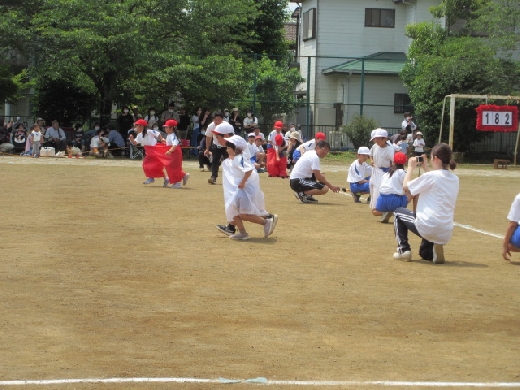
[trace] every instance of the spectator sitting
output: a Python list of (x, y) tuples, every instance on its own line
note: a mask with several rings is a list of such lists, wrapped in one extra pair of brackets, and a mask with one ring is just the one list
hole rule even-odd
[(73, 156), (77, 158), (83, 157), (82, 156), (82, 152), (80, 148), (76, 146), (74, 146), (73, 142), (69, 142), (71, 141), (67, 142), (66, 151), (67, 155), (68, 153), (68, 158), (72, 158)]
[(108, 155), (108, 146), (109, 142), (108, 138), (103, 137), (105, 136), (105, 135), (103, 130), (98, 130), (96, 136), (91, 140), (90, 149), (91, 155), (95, 156), (96, 157), (107, 157)]
[(66, 135), (63, 129), (60, 128), (60, 123), (56, 120), (52, 120), (52, 127), (48, 128), (46, 132), (44, 137), (46, 141), (46, 145), (54, 147), (56, 151), (65, 151), (66, 145)]
[(126, 145), (125, 141), (121, 135), (117, 130), (108, 130), (108, 126), (104, 127), (104, 134), (108, 133), (108, 139), (110, 146), (111, 153), (114, 155), (118, 155), (119, 156), (124, 155), (125, 149), (126, 149)]
[(6, 127), (0, 125), (0, 153), (8, 153), (13, 151), (14, 145), (10, 142), (10, 138), (8, 130)]
[(83, 138), (84, 133), (83, 130), (82, 125), (78, 123), (77, 122), (74, 126), (75, 131), (74, 132), (74, 136), (73, 145), (78, 148), (82, 150), (84, 149)]

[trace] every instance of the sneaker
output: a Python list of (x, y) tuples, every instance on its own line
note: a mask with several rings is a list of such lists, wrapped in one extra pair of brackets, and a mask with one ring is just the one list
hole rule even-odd
[(257, 173), (265, 173), (265, 170), (261, 168), (258, 168), (257, 171)]
[(360, 198), (360, 194), (354, 193), (352, 193), (352, 196), (355, 203), (361, 203)]
[(208, 179), (208, 183), (211, 184), (215, 185), (216, 183), (216, 179), (215, 177), (211, 177)]
[(318, 203), (318, 200), (316, 199), (311, 195), (307, 195), (307, 199), (308, 203)]
[(309, 203), (307, 199), (307, 196), (302, 192), (294, 192), (295, 197), (302, 203)]
[(247, 240), (249, 237), (247, 233), (236, 233), (228, 237), (231, 239), (236, 240)]
[(273, 233), (275, 228), (277, 224), (278, 219), (278, 215), (274, 214), (275, 215), (272, 215), (273, 224), (272, 224), (269, 234), (270, 236)]
[(439, 244), (434, 244), (433, 247), (433, 263), (436, 264), (442, 264), (446, 261), (445, 260), (443, 249), (443, 245)]
[(190, 173), (185, 173), (185, 175), (183, 177), (182, 182), (183, 186), (186, 186), (187, 182), (190, 177)]
[(175, 189), (179, 189), (183, 187), (182, 186), (181, 182), (176, 182), (178, 183), (174, 183), (171, 188)]
[(217, 230), (218, 230), (222, 233), (228, 236), (235, 234), (235, 230), (229, 229), (230, 228), (226, 225), (216, 225)]
[(393, 214), (389, 212), (385, 212), (381, 217), (381, 218), (380, 222), (383, 223), (388, 223), (392, 215)]
[(393, 254), (393, 258), (395, 259), (402, 260), (408, 262), (410, 262), (412, 259), (412, 255), (411, 251), (404, 251), (403, 253), (399, 253), (397, 252)]
[(346, 194), (347, 190), (346, 188), (345, 188), (341, 188), (342, 192), (345, 192)]
[(272, 231), (273, 222), (274, 222), (272, 217), (269, 217), (265, 219), (266, 222), (264, 226), (264, 238), (268, 238), (269, 235)]
[(146, 185), (149, 184), (154, 183), (155, 181), (155, 179), (153, 178), (148, 178), (142, 183)]
[(367, 198), (367, 203), (370, 203), (371, 199), (371, 198), (370, 194)]
[(169, 185), (169, 179), (167, 176), (165, 179), (164, 177), (164, 182), (163, 186), (166, 187)]
[(200, 172), (204, 172), (204, 167), (201, 167), (199, 168)]

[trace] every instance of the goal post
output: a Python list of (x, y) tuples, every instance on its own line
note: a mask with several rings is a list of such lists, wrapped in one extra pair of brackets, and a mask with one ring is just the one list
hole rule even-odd
[[(439, 134), (439, 142), (441, 142), (442, 135), (443, 129), (443, 123), (446, 101), (449, 97), (450, 101), (450, 115), (449, 138), (449, 146), (453, 149), (455, 126), (455, 105), (456, 99), (462, 99), (485, 100), (486, 102), (489, 100), (503, 100), (508, 101), (512, 100), (516, 101), (520, 101), (520, 96), (504, 95), (477, 95), (455, 94), (446, 95), (443, 102), (440, 131)], [(517, 135), (515, 144), (514, 159), (514, 165), (516, 166), (519, 142), (520, 130), (520, 121), (519, 126), (517, 130)]]

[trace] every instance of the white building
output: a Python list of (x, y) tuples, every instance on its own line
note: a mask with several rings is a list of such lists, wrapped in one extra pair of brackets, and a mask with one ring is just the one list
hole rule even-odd
[(290, 0), (299, 5), (294, 15), (298, 17), (298, 41), (296, 55), (302, 77), (307, 80), (296, 88), (296, 94), (307, 99), (308, 104), (298, 112), (298, 122), (305, 126), (308, 120), (311, 125), (316, 126), (308, 129), (309, 133), (326, 130), (333, 131), (340, 125), (348, 123), (354, 113), (361, 113), (378, 121), (380, 125), (389, 129), (400, 128), (404, 112), (410, 110), (408, 93), (398, 75), (405, 64), (407, 53), (411, 40), (405, 36), (405, 25), (423, 21), (443, 22), (430, 15), (429, 7), (439, 5), (442, 0)]

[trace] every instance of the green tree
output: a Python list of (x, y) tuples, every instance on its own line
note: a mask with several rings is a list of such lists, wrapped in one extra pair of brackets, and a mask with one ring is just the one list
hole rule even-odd
[(18, 86), (16, 84), (13, 80), (13, 76), (11, 72), (7, 66), (0, 66), (0, 101), (4, 101), (11, 98), (15, 96), (18, 90)]
[(341, 127), (341, 131), (343, 131), (349, 138), (353, 144), (356, 149), (362, 146), (366, 146), (370, 144), (370, 137), (372, 130), (373, 130), (379, 127), (379, 123), (374, 119), (355, 113), (352, 118), (349, 124)]
[[(504, 95), (513, 94), (519, 87), (520, 70), (518, 63), (498, 56), (498, 48), (491, 47), (488, 41), (472, 36), (448, 36), (440, 26), (430, 23), (421, 23), (407, 27), (407, 35), (413, 39), (408, 56), (408, 61), (400, 75), (408, 89), (421, 130), (425, 135), (426, 143), (430, 146), (437, 142), (441, 121), (443, 98), (450, 94), (497, 94)], [(475, 110), (477, 102), (469, 100), (457, 101), (455, 124), (456, 129), (454, 142), (459, 151), (466, 151), (473, 142), (477, 142), (485, 135), (475, 130), (476, 116)]]

